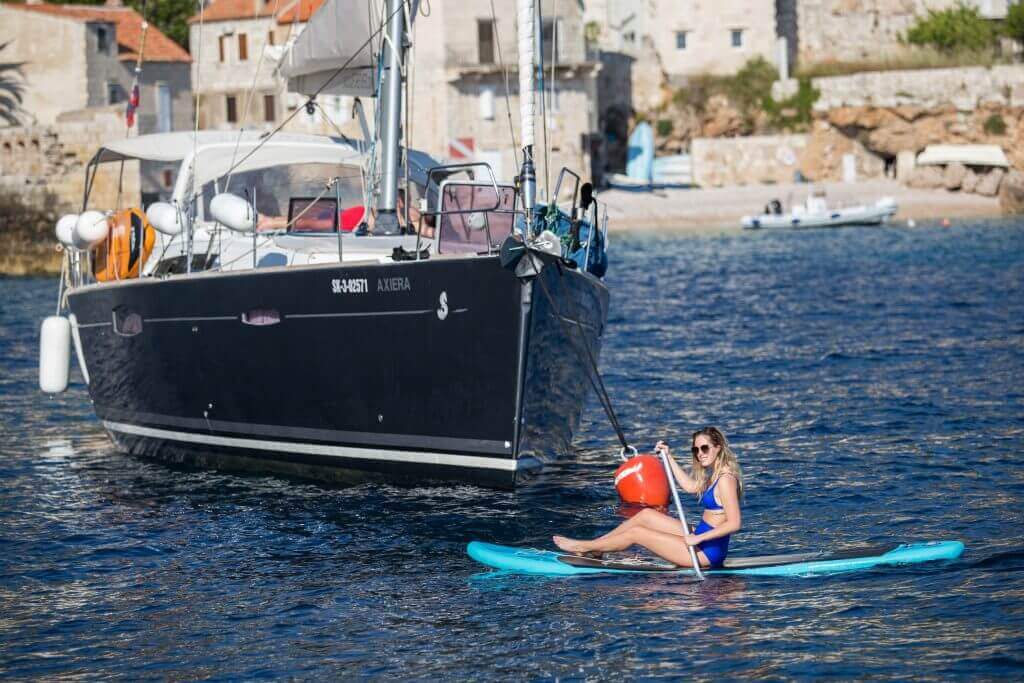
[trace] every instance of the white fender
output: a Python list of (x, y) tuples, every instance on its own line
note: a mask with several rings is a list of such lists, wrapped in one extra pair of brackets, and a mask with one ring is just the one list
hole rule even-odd
[(255, 230), (257, 217), (252, 207), (248, 201), (231, 193), (222, 193), (215, 196), (210, 203), (210, 213), (215, 220), (232, 230), (240, 232), (251, 232)]
[(56, 224), (55, 231), (57, 239), (64, 247), (74, 247), (74, 229), (79, 217), (79, 214), (66, 214), (59, 219)]
[(179, 219), (180, 217), (179, 213), (175, 206), (166, 202), (155, 202), (149, 206), (146, 212), (147, 219), (154, 229), (163, 234), (170, 236), (177, 236), (182, 230), (182, 226)]
[(71, 326), (69, 320), (62, 316), (50, 316), (45, 318), (41, 326), (40, 339), (39, 374), (39, 384), (42, 391), (48, 393), (59, 393), (64, 391), (68, 385), (70, 362), (71, 338)]
[(109, 223), (106, 214), (98, 211), (87, 211), (78, 216), (73, 233), (73, 244), (80, 249), (89, 249), (103, 241), (109, 234)]

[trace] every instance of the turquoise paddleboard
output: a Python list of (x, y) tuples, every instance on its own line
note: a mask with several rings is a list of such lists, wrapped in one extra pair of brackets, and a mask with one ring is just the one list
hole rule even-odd
[[(933, 542), (864, 547), (832, 553), (814, 552), (740, 558), (727, 558), (723, 568), (704, 571), (710, 575), (804, 576), (845, 572), (883, 566), (905, 565), (940, 560), (952, 560), (960, 557), (966, 547), (960, 541), (937, 541)], [(693, 574), (692, 570), (680, 568), (667, 563), (643, 559), (595, 559), (559, 552), (525, 548), (518, 548), (474, 541), (468, 544), (467, 552), (474, 560), (493, 568), (515, 573), (557, 576), (594, 574), (663, 573)]]

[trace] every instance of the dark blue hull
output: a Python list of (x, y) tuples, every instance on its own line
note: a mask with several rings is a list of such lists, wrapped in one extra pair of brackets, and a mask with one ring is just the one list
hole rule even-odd
[[(456, 480), (509, 488), (524, 471), (568, 451), (588, 387), (585, 367), (536, 284), (520, 281), (490, 256), (387, 264), (309, 266), (129, 281), (78, 288), (69, 298), (96, 412), (118, 447), (128, 453), (199, 466), (276, 473), (338, 483), (374, 477), (412, 482)], [(562, 315), (596, 352), (607, 316), (608, 292), (596, 278), (552, 265), (542, 275)]]

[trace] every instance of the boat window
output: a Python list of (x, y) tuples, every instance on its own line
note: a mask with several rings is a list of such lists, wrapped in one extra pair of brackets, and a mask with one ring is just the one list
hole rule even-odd
[(281, 315), (277, 310), (271, 309), (253, 309), (241, 314), (241, 320), (244, 324), (254, 326), (264, 326), (275, 325), (281, 322)]
[(306, 233), (329, 233), (337, 231), (339, 213), (336, 199), (296, 198), (291, 198), (289, 203), (288, 218), (289, 232)]
[(113, 309), (113, 328), (116, 334), (127, 337), (134, 336), (142, 332), (143, 326), (143, 320), (141, 315), (123, 306), (119, 306)]
[(476, 253), (487, 252), (496, 247), (512, 232), (515, 219), (515, 189), (510, 186), (499, 186), (499, 208), (494, 210), (495, 202), (494, 188), (491, 184), (447, 182), (443, 187), (441, 200), (440, 235), (438, 246), (438, 253)]
[[(251, 199), (255, 195), (256, 208), (261, 218), (272, 223), (274, 218), (279, 218), (282, 225), (287, 217), (291, 198), (311, 198), (321, 196), (327, 183), (334, 177), (341, 177), (340, 188), (341, 209), (362, 205), (362, 184), (359, 167), (318, 162), (277, 165), (237, 172), (207, 183), (202, 187), (203, 216), (210, 217), (209, 204), (213, 197), (220, 192), (228, 192)], [(323, 197), (334, 201), (336, 197), (333, 189)]]

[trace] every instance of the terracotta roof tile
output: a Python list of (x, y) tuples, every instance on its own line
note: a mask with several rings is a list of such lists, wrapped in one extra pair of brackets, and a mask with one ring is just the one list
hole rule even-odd
[[(137, 60), (141, 42), (143, 19), (135, 10), (125, 7), (102, 7), (75, 5), (37, 4), (25, 4), (3, 3), (4, 7), (61, 17), (84, 22), (110, 22), (115, 24), (119, 60), (132, 61)], [(150, 24), (146, 34), (146, 43), (144, 49), (144, 62), (191, 62), (188, 52)]]
[(296, 0), (278, 15), (277, 22), (280, 24), (289, 24), (295, 21), (302, 22), (308, 22), (310, 18), (323, 4), (324, 0)]
[[(211, 22), (236, 19), (247, 19), (272, 16), (274, 12), (275, 6), (284, 3), (273, 0), (266, 1), (262, 0), (214, 0), (203, 10), (203, 22)], [(201, 17), (197, 12), (189, 19), (189, 23), (197, 23)]]

